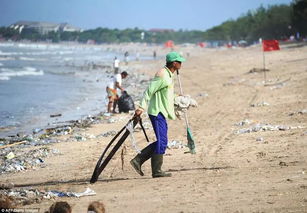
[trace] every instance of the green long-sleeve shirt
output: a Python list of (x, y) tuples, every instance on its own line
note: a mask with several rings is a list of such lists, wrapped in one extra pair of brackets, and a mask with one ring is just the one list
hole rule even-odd
[(171, 119), (175, 119), (174, 104), (174, 82), (173, 78), (174, 74), (166, 67), (156, 74), (156, 75), (151, 81), (144, 93), (140, 103), (140, 107), (147, 110), (149, 115), (157, 116), (161, 112), (166, 118)]

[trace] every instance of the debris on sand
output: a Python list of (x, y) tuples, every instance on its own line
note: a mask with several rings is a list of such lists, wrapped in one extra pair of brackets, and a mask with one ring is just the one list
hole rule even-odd
[(195, 107), (197, 107), (197, 102), (188, 95), (183, 95), (185, 96), (177, 96), (174, 101), (175, 111), (176, 116), (180, 119), (182, 119), (183, 114), (188, 110), (190, 106)]
[(304, 109), (296, 112), (292, 112), (288, 115), (290, 116), (299, 115), (307, 114), (307, 109)]
[(264, 101), (265, 102), (255, 103), (257, 104), (252, 104), (249, 106), (254, 107), (258, 107), (269, 106), (270, 104)]
[(167, 145), (167, 148), (170, 149), (178, 149), (186, 147), (181, 141), (171, 140), (173, 141), (169, 141)]
[(5, 189), (0, 191), (0, 199), (4, 197), (5, 198), (6, 197), (10, 199), (10, 203), (15, 206), (20, 206), (29, 205), (33, 203), (39, 203), (47, 199), (47, 200), (52, 199), (59, 197), (75, 197), (79, 198), (85, 196), (91, 196), (96, 195), (95, 191), (87, 187), (84, 192), (66, 192), (55, 190), (48, 191), (31, 188), (21, 188)]
[(269, 69), (259, 68), (252, 68), (251, 71), (250, 69), (248, 73), (260, 73), (265, 71), (266, 72), (271, 71)]
[(1, 150), (0, 155), (0, 163), (1, 161), (0, 170), (0, 174), (6, 173), (9, 172), (16, 172), (38, 167), (45, 167), (44, 158), (51, 156), (49, 155), (57, 154), (60, 152), (59, 151), (55, 149), (50, 149), (46, 147), (42, 147), (34, 150), (26, 151), (23, 149), (13, 149), (15, 150), (10, 152), (11, 148), (9, 148)]
[(262, 124), (258, 123), (248, 128), (244, 128), (236, 131), (235, 133), (237, 134), (241, 134), (254, 132), (265, 131), (283, 131), (295, 129), (300, 129), (304, 128), (300, 126), (295, 127), (282, 125), (278, 125)]
[(234, 125), (239, 126), (244, 126), (249, 124), (253, 122), (247, 119), (243, 119), (245, 120), (239, 122)]

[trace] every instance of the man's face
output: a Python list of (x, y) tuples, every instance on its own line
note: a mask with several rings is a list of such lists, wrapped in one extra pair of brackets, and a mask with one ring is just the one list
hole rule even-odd
[(173, 65), (176, 70), (179, 70), (181, 67), (181, 62), (179, 61), (175, 61), (174, 60)]

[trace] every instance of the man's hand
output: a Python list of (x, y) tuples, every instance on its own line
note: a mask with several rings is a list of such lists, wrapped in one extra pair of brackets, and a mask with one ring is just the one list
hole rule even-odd
[(141, 116), (141, 114), (142, 114), (144, 110), (141, 108), (139, 108), (135, 110), (135, 112), (134, 116)]

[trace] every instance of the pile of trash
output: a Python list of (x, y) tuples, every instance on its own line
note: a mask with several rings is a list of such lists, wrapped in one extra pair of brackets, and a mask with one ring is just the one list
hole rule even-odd
[(182, 115), (183, 117), (184, 113), (186, 113), (190, 106), (195, 107), (199, 106), (198, 105), (197, 102), (188, 95), (183, 95), (185, 96), (177, 96), (174, 101), (175, 111), (175, 115), (176, 115), (178, 119), (182, 119)]
[(77, 198), (85, 196), (91, 196), (96, 195), (96, 192), (89, 188), (86, 188), (84, 192), (76, 193), (78, 192), (66, 192), (55, 190), (48, 191), (35, 189), (33, 188), (13, 188), (9, 189), (4, 189), (0, 190), (0, 197), (5, 197), (9, 198), (11, 203), (15, 206), (20, 206), (29, 205), (33, 203), (39, 203), (46, 199), (48, 200), (57, 198), (58, 197), (75, 197)]
[(56, 149), (50, 149), (46, 147), (40, 147), (40, 148), (32, 150), (20, 149), (16, 149), (8, 148), (1, 150), (0, 151), (0, 174), (6, 173), (9, 172), (16, 172), (39, 167), (45, 167), (45, 160), (43, 160), (51, 155), (58, 154), (60, 152)]

